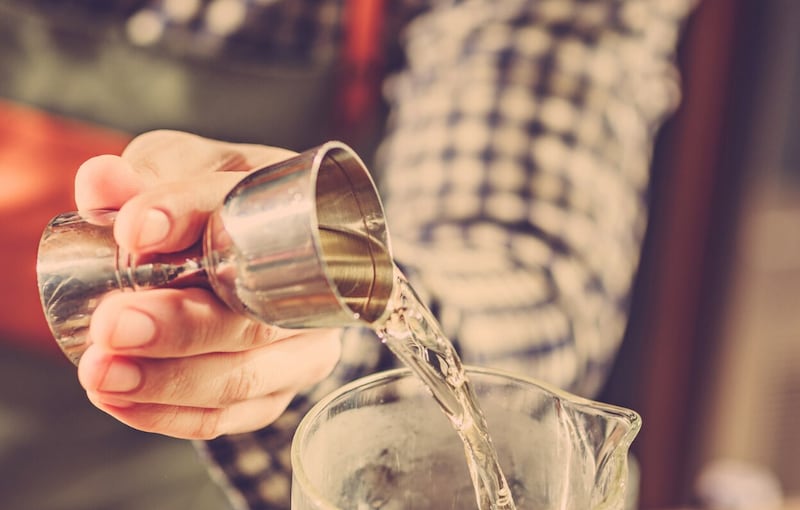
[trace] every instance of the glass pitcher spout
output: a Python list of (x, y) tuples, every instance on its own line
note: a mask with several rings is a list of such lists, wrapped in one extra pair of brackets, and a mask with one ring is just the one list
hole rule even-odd
[(563, 432), (569, 436), (576, 449), (577, 458), (587, 466), (587, 475), (593, 472), (591, 508), (596, 509), (622, 510), (625, 506), (627, 490), (629, 450), (642, 425), (641, 416), (632, 410), (616, 406), (583, 399), (579, 397), (551, 389), (561, 400), (562, 412), (558, 413)]

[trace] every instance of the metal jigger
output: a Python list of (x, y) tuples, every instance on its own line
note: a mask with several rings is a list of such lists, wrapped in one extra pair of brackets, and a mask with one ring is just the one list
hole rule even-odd
[(106, 293), (156, 288), (202, 286), (212, 289), (229, 307), (258, 320), (285, 328), (332, 327), (374, 322), (384, 314), (392, 289), (393, 264), (382, 205), (369, 171), (352, 149), (339, 142), (329, 142), (279, 163), (253, 171), (232, 189), (219, 208), (210, 215), (203, 237), (196, 246), (182, 253), (138, 256), (122, 252), (113, 239), (114, 211), (67, 212), (54, 218), (47, 226), (40, 241), (37, 266), (39, 290), (46, 319), (61, 349), (76, 365), (87, 346), (87, 333), (91, 315)]

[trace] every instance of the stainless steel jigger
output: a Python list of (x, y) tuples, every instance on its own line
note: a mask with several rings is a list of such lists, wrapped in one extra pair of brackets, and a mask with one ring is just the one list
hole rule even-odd
[(280, 163), (255, 170), (234, 187), (210, 217), (202, 239), (193, 248), (181, 253), (136, 257), (121, 250), (113, 240), (114, 211), (69, 212), (57, 216), (47, 225), (39, 245), (37, 268), (39, 289), (45, 316), (59, 346), (75, 365), (87, 346), (87, 330), (92, 312), (106, 293), (151, 288), (202, 286), (212, 289), (229, 307), (261, 321), (286, 328), (331, 327), (373, 322), (384, 314), (392, 289), (393, 264), (382, 205), (372, 178), (360, 158), (347, 146), (339, 142), (329, 142)]

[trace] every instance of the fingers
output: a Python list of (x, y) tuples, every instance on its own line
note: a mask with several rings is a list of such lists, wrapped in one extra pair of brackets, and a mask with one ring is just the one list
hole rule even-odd
[(106, 296), (94, 311), (90, 324), (89, 335), (91, 342), (109, 353), (156, 358), (197, 355), (215, 352), (237, 352), (260, 347), (277, 340), (298, 334), (296, 330), (287, 330), (250, 320), (226, 306), (209, 291), (197, 288), (183, 289), (156, 289), (139, 292), (122, 292)]
[(202, 175), (189, 180), (171, 181), (149, 191), (140, 193), (129, 200), (122, 206), (117, 215), (114, 230), (116, 242), (124, 249), (132, 253), (174, 252), (188, 248), (200, 238), (209, 214), (222, 203), (227, 192), (246, 175), (246, 172), (225, 172)]
[(120, 156), (100, 156), (89, 160), (80, 167), (76, 176), (75, 193), (78, 208), (82, 210), (99, 208), (120, 210), (115, 225), (115, 239), (122, 248), (134, 253), (179, 251), (188, 247), (196, 241), (209, 213), (221, 204), (226, 193), (250, 171), (259, 167), (287, 159), (296, 153), (285, 149), (255, 145), (229, 143), (206, 139), (192, 134), (174, 131), (161, 130), (145, 133), (135, 138)]
[(267, 159), (271, 156), (279, 160), (287, 151), (265, 147), (240, 146), (206, 139), (187, 133), (161, 130), (146, 133), (133, 139), (124, 151), (122, 156), (104, 155), (92, 158), (83, 163), (76, 173), (75, 186), (76, 203), (79, 210), (103, 208), (117, 209), (136, 194), (155, 187), (165, 182), (179, 180), (220, 171), (247, 171), (253, 169), (254, 154), (260, 154)]
[(109, 397), (103, 397), (93, 392), (87, 392), (89, 399), (95, 406), (124, 423), (141, 431), (158, 433), (182, 439), (199, 440), (210, 440), (225, 434), (235, 434), (260, 429), (274, 422), (288, 406), (294, 396), (294, 392), (280, 392), (261, 398), (241, 402), (226, 408), (189, 407), (157, 404), (138, 404), (134, 405), (124, 401), (116, 401)]
[(226, 407), (242, 401), (263, 397), (276, 392), (291, 390), (297, 391), (319, 381), (329, 374), (338, 358), (340, 348), (338, 334), (331, 330), (307, 332), (252, 350), (236, 353), (214, 353), (189, 357), (157, 359), (113, 355), (93, 345), (84, 354), (79, 365), (79, 378), (84, 388), (136, 403), (152, 403), (204, 407)]
[(122, 158), (130, 164), (133, 169), (148, 181), (159, 182), (166, 180), (178, 180), (209, 173), (252, 170), (260, 166), (284, 160), (297, 153), (285, 149), (258, 145), (229, 143), (205, 138), (190, 133), (166, 130), (158, 130), (145, 133), (134, 138), (122, 153)]
[(136, 429), (184, 438), (206, 439), (220, 435), (254, 430), (270, 423), (279, 416), (296, 393), (320, 381), (332, 371), (339, 358), (341, 347), (339, 330), (287, 330), (251, 321), (225, 307), (209, 292), (202, 289), (157, 289), (134, 293), (119, 293), (106, 296), (93, 314), (89, 334), (91, 344), (82, 356), (78, 369), (79, 380), (94, 405)]
[[(201, 289), (162, 289), (133, 293), (106, 295), (92, 315), (89, 336), (91, 343), (77, 367), (80, 381), (95, 405), (135, 428), (179, 437), (206, 438), (258, 428), (274, 420), (298, 391), (323, 379), (333, 368), (340, 354), (338, 330), (288, 331), (252, 321), (228, 309), (211, 292)], [(100, 156), (83, 163), (76, 176), (75, 193), (78, 209), (117, 209), (114, 237), (122, 249), (132, 254), (179, 252), (200, 240), (208, 215), (220, 205), (229, 191), (250, 171), (291, 157), (295, 152), (277, 148), (213, 141), (191, 134), (172, 131), (156, 131), (137, 136), (120, 156)]]
[(128, 162), (117, 156), (103, 155), (89, 159), (80, 166), (75, 176), (75, 199), (78, 210), (105, 209), (118, 209), (129, 199), (146, 188), (146, 182), (133, 169)]
[(260, 348), (238, 353), (216, 353), (183, 358), (156, 359), (125, 357), (108, 353), (94, 344), (86, 351), (79, 365), (79, 379), (93, 403), (122, 421), (142, 430), (164, 433), (175, 437), (208, 438), (222, 434), (252, 430), (272, 422), (285, 408), (294, 394), (326, 377), (334, 367), (340, 351), (339, 334), (333, 330), (307, 331)]

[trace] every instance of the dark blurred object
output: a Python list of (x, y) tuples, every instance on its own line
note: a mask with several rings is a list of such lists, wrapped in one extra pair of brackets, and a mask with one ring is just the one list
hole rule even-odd
[[(642, 471), (641, 508), (660, 508), (694, 504), (697, 478), (707, 462), (722, 455), (761, 463), (774, 472), (790, 497), (799, 490), (797, 406), (797, 327), (800, 266), (795, 221), (772, 222), (772, 232), (752, 232), (753, 202), (782, 210), (781, 219), (788, 210), (800, 218), (800, 189), (797, 178), (797, 115), (800, 68), (800, 4), (790, 0), (704, 0), (688, 27), (681, 53), (681, 66), (684, 78), (684, 101), (677, 115), (664, 127), (655, 155), (652, 217), (633, 306), (633, 314), (625, 344), (604, 399), (639, 410), (643, 416), (643, 431), (634, 445)], [(783, 260), (783, 270), (760, 272), (757, 285), (740, 286), (743, 280), (752, 284), (764, 257)], [(762, 261), (753, 265), (753, 253)]]
[(143, 46), (132, 43), (126, 31), (126, 18), (135, 2), (0, 0), (0, 97), (37, 106), (51, 112), (136, 134), (156, 128), (180, 129), (207, 136), (235, 141), (262, 143), (300, 150), (325, 142), (333, 109), (335, 60), (331, 56), (316, 58), (313, 62), (291, 63), (284, 58), (266, 59), (267, 52), (253, 52), (200, 55), (192, 52), (192, 48)]

